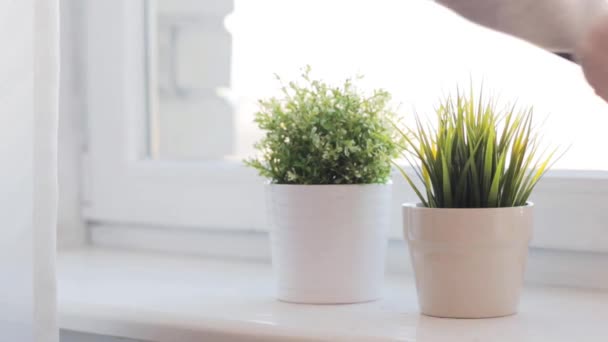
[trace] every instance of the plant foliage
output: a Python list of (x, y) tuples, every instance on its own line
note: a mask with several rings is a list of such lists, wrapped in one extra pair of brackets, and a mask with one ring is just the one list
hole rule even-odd
[(302, 75), (302, 83), (291, 82), (282, 87), (282, 98), (273, 98), (259, 101), (260, 109), (254, 120), (265, 133), (264, 138), (255, 145), (262, 155), (258, 158), (247, 160), (246, 164), (257, 169), (262, 176), (270, 179), (273, 184), (354, 184), (387, 183), (391, 172), (391, 161), (398, 153), (392, 121), (393, 112), (389, 108), (390, 95), (386, 91), (376, 90), (369, 96), (365, 96), (355, 88), (351, 79), (347, 79), (341, 87), (333, 87), (322, 81), (310, 79), (310, 68), (306, 68)]
[(435, 208), (483, 208), (524, 206), (536, 184), (553, 163), (556, 150), (541, 149), (541, 140), (533, 125), (533, 108), (517, 109), (515, 105), (499, 110), (495, 100), (483, 101), (481, 90), (477, 101), (472, 88), (467, 96), (458, 91), (455, 100), (451, 95), (442, 100), (436, 111), (437, 118), (436, 125), (423, 124), (417, 115), (412, 129), (399, 130), (403, 143), (403, 155), (414, 169), (417, 177), (423, 184), (424, 189), (419, 189), (408, 175), (397, 165), (404, 177), (414, 190), (424, 206)]

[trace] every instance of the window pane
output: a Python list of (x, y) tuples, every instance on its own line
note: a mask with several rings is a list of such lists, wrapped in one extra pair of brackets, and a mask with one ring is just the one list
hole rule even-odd
[(608, 126), (608, 106), (596, 97), (585, 81), (577, 65), (523, 41), (470, 23), (432, 1), (422, 0), (315, 1), (307, 0), (282, 1), (278, 0), (191, 1), (158, 0), (150, 2), (149, 18), (150, 114), (150, 135), (151, 157), (165, 159), (208, 159), (241, 158), (253, 153), (252, 144), (260, 135), (252, 122), (257, 98), (277, 95), (278, 85), (273, 75), (278, 74), (289, 80), (295, 77), (303, 66), (311, 64), (314, 76), (333, 81), (358, 74), (365, 74), (359, 86), (366, 91), (379, 87), (389, 89), (407, 122), (414, 110), (422, 115), (431, 114), (437, 98), (459, 87), (468, 88), (470, 82), (479, 87), (483, 83), (487, 93), (495, 93), (504, 103), (514, 100), (523, 105), (534, 105), (546, 141), (570, 148), (557, 167), (572, 169), (608, 169), (604, 128)]

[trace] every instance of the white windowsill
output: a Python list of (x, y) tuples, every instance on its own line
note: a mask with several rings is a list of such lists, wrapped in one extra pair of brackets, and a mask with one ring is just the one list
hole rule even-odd
[(273, 298), (271, 266), (261, 263), (103, 249), (85, 249), (60, 252), (58, 259), (59, 295), (59, 322), (62, 329), (157, 342), (222, 341), (299, 341), (320, 340), (343, 341), (541, 341), (605, 341), (608, 337), (606, 322), (608, 315), (608, 292), (568, 288), (529, 286), (525, 288), (519, 315), (497, 319), (473, 320), (436, 319), (419, 315), (413, 279), (407, 275), (390, 275), (387, 279), (385, 298), (377, 302), (353, 305), (298, 305), (279, 302)]

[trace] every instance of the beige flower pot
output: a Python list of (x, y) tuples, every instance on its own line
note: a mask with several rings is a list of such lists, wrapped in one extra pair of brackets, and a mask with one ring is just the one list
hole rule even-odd
[(403, 205), (404, 231), (409, 248), (415, 275), (420, 308), (422, 313), (431, 316), (457, 318), (480, 318), (506, 316), (516, 313), (522, 285), (533, 221), (533, 203), (522, 207), (502, 208), (457, 209), (427, 208), (409, 204)]

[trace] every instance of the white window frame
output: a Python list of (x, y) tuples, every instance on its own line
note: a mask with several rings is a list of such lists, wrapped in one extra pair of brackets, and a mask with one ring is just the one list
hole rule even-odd
[(88, 133), (87, 183), (85, 217), (90, 220), (172, 226), (171, 225), (222, 228), (258, 228), (263, 225), (262, 216), (254, 212), (243, 193), (262, 193), (263, 189), (254, 172), (243, 167), (240, 162), (213, 161), (205, 162), (171, 162), (150, 160), (146, 158), (147, 148), (144, 135), (146, 130), (146, 90), (143, 86), (146, 81), (145, 69), (142, 65), (145, 57), (144, 28), (144, 2), (140, 0), (130, 1), (88, 1), (88, 32), (86, 61), (87, 65)]
[[(180, 162), (148, 160), (145, 140), (146, 112), (145, 68), (144, 17), (144, 2), (140, 0), (87, 1), (87, 36), (86, 55), (88, 122), (88, 148), (85, 159), (85, 203), (83, 215), (88, 222), (98, 227), (108, 227), (113, 234), (100, 234), (107, 243), (108, 236), (120, 245), (120, 239), (128, 239), (128, 227), (155, 227), (164, 233), (183, 229), (242, 232), (266, 232), (264, 197), (264, 181), (239, 161), (212, 161)], [(608, 172), (556, 170), (549, 173), (539, 184), (532, 197), (536, 205), (533, 247), (584, 252), (608, 252)], [(393, 224), (391, 238), (401, 238), (400, 203), (417, 200), (414, 194), (395, 173)]]

